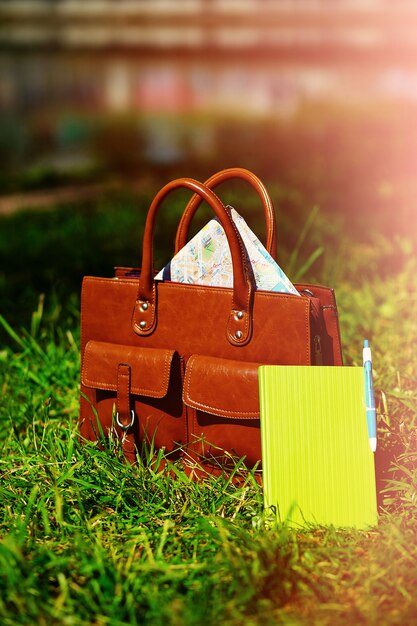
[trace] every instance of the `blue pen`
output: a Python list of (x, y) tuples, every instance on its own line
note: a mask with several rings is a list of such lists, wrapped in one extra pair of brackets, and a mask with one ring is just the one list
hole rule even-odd
[(374, 392), (372, 376), (372, 358), (371, 351), (368, 340), (364, 340), (363, 357), (363, 361), (365, 381), (365, 391), (366, 413), (368, 432), (369, 441), (372, 452), (376, 451), (377, 442), (376, 413)]

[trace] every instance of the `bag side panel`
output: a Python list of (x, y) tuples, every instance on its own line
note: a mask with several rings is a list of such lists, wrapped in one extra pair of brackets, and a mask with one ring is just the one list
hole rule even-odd
[(296, 288), (300, 291), (307, 290), (312, 292), (314, 296), (319, 299), (321, 307), (325, 328), (323, 344), (323, 364), (328, 365), (343, 366), (343, 360), (339, 322), (337, 304), (334, 289), (320, 285), (300, 284), (295, 284)]

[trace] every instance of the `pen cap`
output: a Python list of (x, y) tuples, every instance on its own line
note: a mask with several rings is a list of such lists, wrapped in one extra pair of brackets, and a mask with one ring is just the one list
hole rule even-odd
[(367, 361), (372, 362), (371, 348), (369, 346), (369, 342), (368, 340), (364, 340), (363, 357), (363, 363), (365, 364)]

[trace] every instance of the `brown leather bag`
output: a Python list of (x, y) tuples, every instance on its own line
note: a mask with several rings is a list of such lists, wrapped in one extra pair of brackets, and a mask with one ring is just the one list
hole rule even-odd
[[(333, 291), (323, 286), (296, 285), (304, 294), (300, 297), (284, 293), (256, 291), (239, 234), (225, 207), (209, 187), (191, 179), (178, 179), (161, 188), (151, 204), (145, 225), (141, 271), (119, 268), (115, 278), (86, 277), (83, 282), (81, 309), (81, 383), (80, 433), (87, 439), (95, 440), (100, 432), (116, 431), (122, 439), (126, 456), (132, 463), (146, 441), (174, 458), (180, 455), (189, 462), (196, 460), (209, 471), (222, 465), (230, 456), (245, 457), (246, 466), (254, 466), (261, 459), (259, 417), (258, 368), (260, 364), (341, 365), (342, 361), (336, 304)], [(161, 203), (170, 192), (181, 187), (188, 188), (208, 203), (222, 224), (230, 247), (233, 266), (233, 289), (154, 281), (153, 262), (153, 240), (156, 217)], [(184, 241), (192, 215), (199, 202), (193, 195), (176, 242)], [(268, 247), (275, 246), (274, 211), (270, 212), (265, 198)]]

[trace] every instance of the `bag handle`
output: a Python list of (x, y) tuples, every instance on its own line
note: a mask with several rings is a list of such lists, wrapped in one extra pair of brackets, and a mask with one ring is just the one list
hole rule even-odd
[(137, 299), (135, 305), (132, 322), (135, 333), (142, 336), (150, 335), (155, 329), (157, 322), (157, 292), (153, 272), (153, 244), (156, 216), (161, 203), (170, 192), (178, 188), (188, 188), (208, 203), (213, 210), (223, 226), (229, 245), (232, 259), (233, 273), (233, 291), (230, 316), (227, 322), (226, 333), (229, 342), (235, 345), (245, 345), (250, 339), (252, 331), (252, 316), (253, 296), (255, 285), (253, 276), (246, 264), (245, 250), (238, 231), (226, 209), (214, 192), (198, 181), (188, 178), (181, 178), (172, 181), (164, 186), (157, 194), (151, 204), (146, 219), (143, 239), (142, 264)]
[[(266, 229), (266, 249), (276, 261), (277, 250), (276, 219), (275, 212), (272, 201), (262, 181), (254, 174), (250, 171), (246, 169), (236, 167), (222, 170), (211, 176), (204, 184), (208, 188), (213, 189), (223, 182), (232, 178), (237, 178), (247, 181), (256, 191), (261, 199), (265, 215)], [(188, 236), (190, 225), (195, 213), (202, 201), (202, 197), (195, 193), (188, 203), (183, 214), (177, 231), (175, 243), (175, 254), (187, 243)]]

